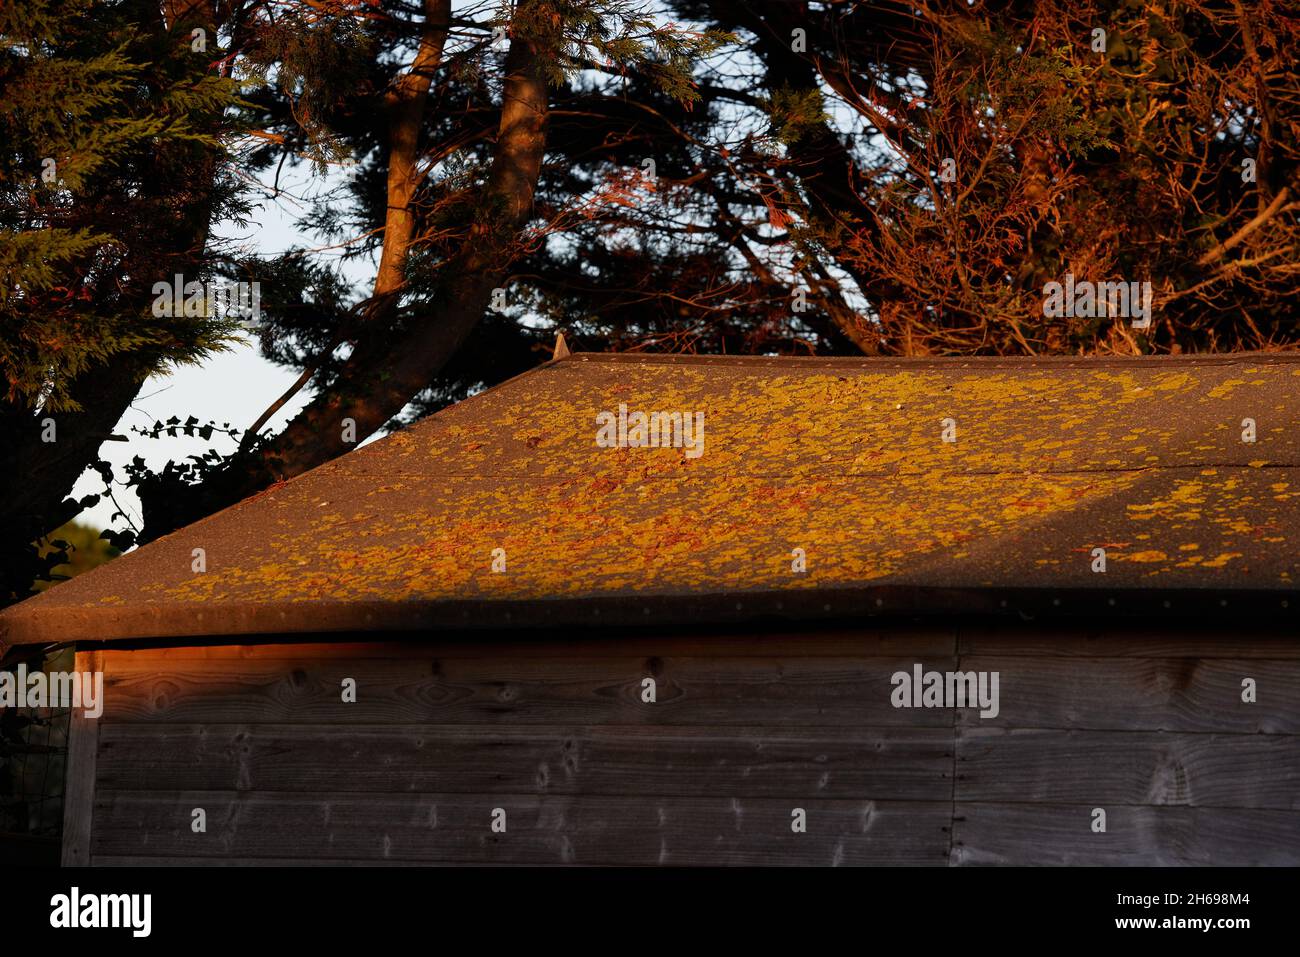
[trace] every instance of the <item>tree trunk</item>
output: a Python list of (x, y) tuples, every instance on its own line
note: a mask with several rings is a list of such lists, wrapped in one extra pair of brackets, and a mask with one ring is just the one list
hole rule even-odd
[(388, 96), (390, 153), (387, 183), (387, 206), (381, 258), (374, 288), (374, 300), (379, 303), (391, 302), (403, 283), (403, 274), (415, 227), (415, 216), (410, 205), (420, 181), (418, 166), (420, 137), (432, 77), (441, 62), (450, 20), (450, 0), (424, 0), (424, 20), (419, 49), (409, 72), (402, 76)]

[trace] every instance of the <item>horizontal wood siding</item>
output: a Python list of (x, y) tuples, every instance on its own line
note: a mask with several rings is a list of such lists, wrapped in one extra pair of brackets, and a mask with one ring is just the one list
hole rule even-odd
[[(204, 792), (107, 792), (97, 804), (96, 854), (125, 855), (151, 849), (198, 858), (219, 855), (365, 858), (377, 862), (414, 860), (445, 863), (614, 864), (947, 864), (951, 807), (948, 803), (800, 800), (814, 836), (791, 833), (791, 801), (759, 798), (694, 798), (642, 795), (618, 796), (554, 796), (496, 793), (490, 797), (453, 794), (308, 794)], [(194, 835), (189, 824), (192, 806), (206, 809), (210, 832)], [(505, 811), (506, 833), (493, 833), (489, 821), (495, 809)]]
[(1012, 729), (962, 730), (958, 732), (957, 800), (965, 802), (999, 802), (1066, 803), (1084, 800), (1103, 807), (1109, 804), (1165, 806), (1170, 805), (1300, 811), (1300, 738), (1293, 735), (1174, 734), (1163, 732), (1109, 732)]
[[(1000, 676), (1001, 711), (995, 718), (982, 718), (976, 710), (958, 711), (958, 725), (965, 727), (1059, 728), (1124, 731), (1159, 730), (1177, 732), (1259, 734), (1300, 734), (1300, 659), (1094, 657), (1085, 659), (1062, 657), (965, 655), (960, 658), (962, 671), (997, 671)], [(1242, 701), (1242, 680), (1254, 679), (1261, 690), (1253, 704)]]
[[(756, 636), (690, 636), (549, 640), (274, 643), (105, 651), (106, 711), (99, 723), (89, 849), (94, 863), (580, 864), (1297, 864), (1300, 854), (1300, 640), (1276, 635), (1021, 627), (961, 630), (914, 627)], [(1001, 713), (982, 719), (974, 709), (895, 709), (890, 675), (920, 662), (926, 670), (998, 671)], [(1255, 680), (1258, 703), (1240, 701), (1244, 678)], [(346, 677), (357, 681), (357, 703), (340, 700)], [(195, 807), (206, 812), (206, 834), (190, 828)], [(656, 702), (641, 700), (646, 677), (656, 680)], [(491, 830), (494, 808), (505, 812), (506, 833)], [(804, 834), (790, 828), (797, 808), (808, 821)], [(1106, 811), (1106, 832), (1092, 829), (1097, 809)]]
[(159, 780), (177, 788), (213, 790), (416, 792), (571, 794), (852, 798), (868, 794), (882, 799), (919, 800), (935, 797), (935, 782), (948, 783), (953, 759), (951, 730), (939, 729), (620, 727), (488, 727), (453, 725), (402, 725), (344, 728), (328, 726), (256, 725), (168, 726), (108, 725), (100, 745), (99, 784), (109, 789), (146, 790)]
[[(911, 668), (915, 658), (760, 657), (531, 657), (440, 658), (427, 654), (403, 658), (348, 660), (209, 659), (168, 665), (165, 672), (147, 658), (119, 663), (105, 679), (117, 722), (220, 723), (229, 721), (322, 724), (422, 723), (488, 725), (631, 725), (857, 727), (882, 725), (952, 727), (953, 714), (934, 711), (911, 713), (890, 706), (890, 676), (898, 670)], [(345, 678), (357, 679), (360, 691), (355, 704), (340, 704), (340, 689)], [(655, 679), (657, 702), (650, 707), (642, 701), (643, 679)], [(927, 657), (942, 670), (955, 666), (955, 657)]]
[(1300, 833), (1296, 812), (1219, 808), (1164, 807), (1111, 805), (1107, 809), (1107, 832), (1094, 834), (1090, 826), (1095, 805), (959, 803), (954, 824), (953, 863), (958, 865), (1131, 866), (1199, 865), (1204, 866), (1293, 866), (1300, 861)]

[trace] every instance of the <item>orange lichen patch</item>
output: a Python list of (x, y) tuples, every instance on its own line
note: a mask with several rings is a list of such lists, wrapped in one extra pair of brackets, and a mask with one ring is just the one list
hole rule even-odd
[(1136, 520), (1146, 520), (1156, 517), (1166, 518), (1177, 517), (1192, 519), (1199, 518), (1200, 513), (1196, 506), (1205, 504), (1208, 483), (1196, 480), (1175, 479), (1174, 489), (1170, 494), (1153, 502), (1128, 505), (1130, 517)]
[(1237, 387), (1247, 384), (1245, 380), (1237, 379), (1231, 379), (1217, 385), (1208, 391), (1209, 398), (1219, 399), (1229, 397)]
[[(592, 492), (588, 482), (513, 483), (490, 487), (461, 480), (422, 493), (420, 509), (387, 507), (391, 521), (368, 529), (374, 544), (337, 540), (338, 520), (321, 516), (305, 534), (277, 537), (272, 546), (284, 559), (251, 567), (211, 564), (207, 573), (156, 591), (168, 600), (202, 600), (224, 589), (261, 601), (366, 598), (536, 597), (634, 591), (793, 589), (876, 581), (900, 574), (937, 555), (970, 554), (962, 545), (992, 542), (1024, 523), (1065, 511), (1104, 490), (1089, 476), (955, 476), (940, 473), (888, 484), (841, 479), (815, 483), (742, 479), (715, 490), (684, 479), (664, 479)], [(804, 547), (809, 567), (806, 575), (790, 574), (791, 550)], [(506, 573), (491, 572), (491, 551), (505, 550)], [(303, 573), (301, 555), (312, 568), (330, 572)]]

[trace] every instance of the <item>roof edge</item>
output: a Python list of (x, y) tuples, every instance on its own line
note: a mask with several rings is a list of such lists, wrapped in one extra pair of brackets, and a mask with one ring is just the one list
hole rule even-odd
[(201, 604), (175, 603), (62, 610), (55, 628), (43, 614), (8, 615), (0, 639), (0, 653), (21, 645), (152, 639), (204, 639), (220, 636), (432, 631), (534, 630), (549, 627), (580, 627), (743, 624), (777, 619), (790, 623), (905, 616), (931, 618), (957, 615), (1056, 619), (1080, 616), (1185, 618), (1228, 617), (1237, 621), (1245, 608), (1257, 619), (1300, 620), (1300, 604), (1293, 589), (1012, 588), (992, 586), (962, 587), (884, 585), (818, 590), (709, 593), (696, 595), (596, 596), (504, 601), (499, 599), (392, 602), (228, 602), (206, 615)]

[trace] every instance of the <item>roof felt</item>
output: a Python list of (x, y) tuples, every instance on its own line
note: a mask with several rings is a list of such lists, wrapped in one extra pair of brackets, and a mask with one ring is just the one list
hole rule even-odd
[[(576, 355), (534, 370), (0, 613), (0, 639), (10, 644), (68, 640), (671, 620), (735, 620), (757, 615), (811, 616), (903, 611), (1210, 605), (1290, 607), (1300, 570), (1300, 357), (1255, 354), (1200, 358), (880, 360)], [(703, 454), (680, 448), (605, 448), (596, 443), (598, 413), (626, 411), (704, 413)], [(206, 572), (192, 572), (194, 548), (205, 549)], [(1106, 549), (1106, 572), (1092, 571), (1096, 547)], [(1243, 419), (1255, 420), (1256, 442), (1243, 442)], [(796, 547), (806, 554), (807, 572), (791, 570)], [(955, 420), (955, 442), (942, 441), (945, 418)], [(494, 549), (504, 549), (505, 571), (493, 571)]]

